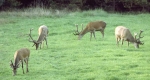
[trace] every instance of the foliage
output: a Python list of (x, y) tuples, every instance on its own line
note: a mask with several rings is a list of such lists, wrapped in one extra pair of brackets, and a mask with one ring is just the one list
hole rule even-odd
[(0, 7), (11, 7), (9, 8), (16, 7), (22, 8), (33, 7), (39, 7), (46, 8), (50, 9), (48, 8), (57, 9), (62, 9), (66, 8), (70, 10), (75, 10), (79, 9), (84, 10), (95, 9), (99, 8), (103, 9), (107, 11), (116, 11), (120, 12), (131, 11), (145, 11), (150, 12), (150, 1), (148, 0), (1, 0), (0, 3)]
[(1, 0), (0, 5), (1, 3), (0, 8), (2, 9), (6, 9), (4, 8), (8, 9), (6, 8), (12, 8), (20, 6), (20, 3), (18, 1), (14, 0)]
[(0, 5), (1, 7), (4, 2), (4, 0), (0, 0)]

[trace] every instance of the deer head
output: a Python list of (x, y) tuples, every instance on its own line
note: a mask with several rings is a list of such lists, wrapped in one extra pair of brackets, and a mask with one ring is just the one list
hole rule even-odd
[(12, 67), (13, 75), (16, 75), (17, 71), (17, 68), (19, 68), (19, 62), (17, 65), (13, 64), (12, 60), (11, 59), (10, 64), (11, 69)]
[[(31, 31), (34, 29), (30, 29), (29, 38), (30, 36), (29, 41), (29, 42), (33, 42), (34, 43), (32, 47), (35, 45), (36, 47), (36, 51), (38, 49), (39, 45), (40, 42), (37, 42), (35, 39), (34, 41), (31, 35)], [(30, 41), (30, 39), (31, 39), (31, 40)]]
[(78, 24), (75, 24), (75, 25), (77, 29), (75, 32), (76, 33), (72, 33), (75, 35), (79, 35), (80, 32), (78, 30)]
[(139, 47), (139, 45), (143, 45), (144, 43), (145, 42), (139, 40), (145, 36), (142, 36), (141, 38), (141, 35), (143, 31), (141, 29), (140, 31), (138, 39), (137, 37), (136, 39), (137, 33), (135, 36), (135, 41), (137, 44), (136, 43), (138, 49)]
[[(75, 35), (79, 35), (80, 33), (78, 29), (78, 24), (75, 24), (75, 25), (77, 29), (75, 32), (76, 33), (72, 33)], [(83, 24), (81, 24), (82, 28), (83, 31)]]

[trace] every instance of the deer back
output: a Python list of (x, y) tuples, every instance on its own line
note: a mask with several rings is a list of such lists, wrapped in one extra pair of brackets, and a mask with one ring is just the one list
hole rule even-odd
[(128, 28), (121, 26), (117, 26), (119, 27), (116, 27), (115, 31), (115, 35), (120, 38), (130, 42), (134, 42), (135, 40), (130, 31)]
[(105, 29), (106, 25), (107, 24), (103, 21), (97, 21), (93, 22), (88, 23), (88, 25), (87, 26), (89, 30), (101, 30)]
[(22, 49), (16, 51), (14, 55), (14, 60), (15, 64), (13, 65), (17, 65), (19, 62), (19, 61), (29, 57), (30, 55), (30, 50), (26, 48), (22, 48)]
[(43, 41), (46, 36), (47, 38), (48, 33), (48, 29), (47, 26), (43, 25), (39, 27), (38, 32), (39, 36), (37, 42), (39, 42)]
[(48, 31), (48, 30), (47, 26), (43, 25), (39, 27), (38, 31), (39, 35), (41, 34), (45, 34), (47, 37)]

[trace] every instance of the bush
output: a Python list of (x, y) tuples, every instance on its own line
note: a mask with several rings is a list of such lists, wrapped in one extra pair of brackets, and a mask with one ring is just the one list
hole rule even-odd
[(16, 8), (21, 5), (20, 4), (18, 1), (14, 0), (1, 0), (0, 3), (0, 9), (6, 10), (10, 8)]
[(5, 0), (0, 0), (0, 7), (3, 5), (4, 1)]

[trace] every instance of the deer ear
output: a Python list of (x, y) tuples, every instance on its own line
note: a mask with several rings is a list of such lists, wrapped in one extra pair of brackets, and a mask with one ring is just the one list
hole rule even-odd
[(134, 32), (134, 35), (136, 35), (138, 34)]

